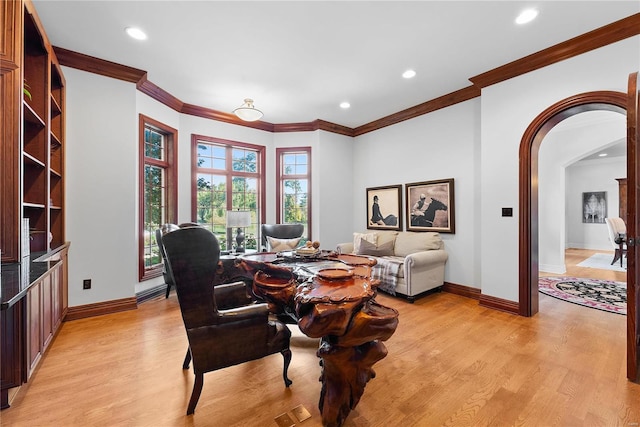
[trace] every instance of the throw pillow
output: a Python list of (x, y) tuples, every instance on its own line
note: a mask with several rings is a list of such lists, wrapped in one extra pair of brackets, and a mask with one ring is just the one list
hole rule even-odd
[(267, 240), (269, 245), (270, 251), (274, 252), (287, 251), (291, 251), (297, 247), (301, 239), (300, 237), (296, 238), (286, 239), (279, 239), (267, 236)]
[(359, 250), (356, 254), (361, 255), (378, 256), (376, 257), (389, 256), (394, 256), (394, 241), (388, 241), (379, 245), (374, 244), (362, 239)]
[(377, 243), (377, 233), (353, 233), (353, 252), (357, 254), (360, 250), (360, 245), (362, 240), (375, 244)]
[(395, 243), (395, 255), (403, 257), (416, 252), (441, 249), (442, 241), (438, 232), (405, 232), (398, 234)]

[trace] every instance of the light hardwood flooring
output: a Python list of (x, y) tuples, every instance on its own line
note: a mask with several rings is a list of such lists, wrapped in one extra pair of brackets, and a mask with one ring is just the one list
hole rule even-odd
[[(443, 292), (421, 298), (413, 304), (381, 294), (377, 300), (400, 311), (400, 323), (394, 336), (386, 342), (388, 356), (375, 365), (377, 376), (369, 382), (360, 402), (347, 419), (344, 427), (450, 426), (638, 426), (640, 422), (640, 385), (627, 381), (625, 370), (625, 316), (582, 307), (540, 294), (540, 312), (530, 319), (478, 306), (478, 301)], [(0, 412), (2, 426), (277, 426), (273, 418), (301, 404), (309, 410), (311, 418), (297, 425), (309, 427), (321, 426), (318, 404), (320, 367), (316, 356), (317, 340), (309, 339), (294, 328), (292, 342), (293, 358), (289, 373), (294, 385), (286, 389), (281, 378), (282, 358), (279, 354), (256, 361), (206, 374), (203, 391), (194, 416), (184, 415), (193, 384), (193, 372), (180, 369), (187, 344), (175, 293), (168, 299), (160, 298), (141, 304), (137, 310), (65, 323), (33, 378), (17, 395), (11, 408)], [(570, 269), (566, 275), (578, 274)]]
[(567, 270), (565, 274), (553, 274), (542, 272), (540, 272), (540, 276), (568, 276), (586, 278), (608, 280), (623, 282), (626, 282), (626, 272), (622, 272), (610, 270), (603, 270), (576, 266), (578, 264), (596, 253), (606, 253), (611, 255), (611, 259), (613, 259), (613, 251), (600, 251), (570, 248), (565, 250), (565, 263)]

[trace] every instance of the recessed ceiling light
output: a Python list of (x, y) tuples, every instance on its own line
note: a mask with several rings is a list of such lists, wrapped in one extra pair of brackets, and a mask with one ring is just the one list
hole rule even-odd
[(539, 12), (535, 9), (527, 9), (522, 12), (518, 16), (515, 21), (516, 23), (521, 25), (530, 22), (537, 17), (538, 13)]
[(602, 153), (597, 156), (601, 157), (604, 157), (608, 155), (607, 153)]
[(143, 40), (147, 39), (147, 36), (141, 29), (133, 27), (126, 27), (125, 30), (129, 36), (135, 39), (139, 40)]
[(410, 69), (408, 70), (406, 70), (402, 75), (403, 78), (408, 79), (415, 77), (416, 73), (414, 70)]
[(347, 109), (350, 108), (350, 103), (345, 101), (345, 102), (340, 103), (340, 107), (343, 109)]

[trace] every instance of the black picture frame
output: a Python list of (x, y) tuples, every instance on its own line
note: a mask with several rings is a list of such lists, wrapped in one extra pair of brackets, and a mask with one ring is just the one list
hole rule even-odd
[(582, 223), (588, 223), (605, 224), (605, 219), (607, 216), (607, 191), (597, 191), (593, 192), (582, 192)]
[(367, 229), (390, 230), (401, 231), (403, 226), (402, 203), (402, 185), (391, 185), (387, 186), (366, 188), (366, 195)]
[(406, 211), (407, 231), (430, 231), (444, 233), (455, 233), (455, 213), (454, 178), (411, 183), (405, 184), (406, 192)]

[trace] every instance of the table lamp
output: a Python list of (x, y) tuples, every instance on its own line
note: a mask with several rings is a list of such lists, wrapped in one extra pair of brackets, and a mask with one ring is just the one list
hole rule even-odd
[(227, 211), (226, 220), (226, 224), (227, 228), (237, 228), (236, 241), (236, 252), (240, 253), (245, 252), (245, 247), (244, 249), (243, 243), (245, 239), (243, 228), (251, 225), (251, 211), (242, 211), (238, 210), (236, 211)]

